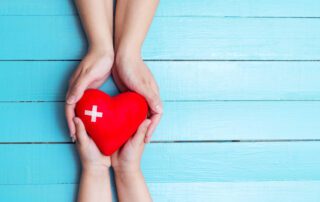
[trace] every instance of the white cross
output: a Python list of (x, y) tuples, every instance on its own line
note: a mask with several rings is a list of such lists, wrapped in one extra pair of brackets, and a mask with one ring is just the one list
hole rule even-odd
[(85, 115), (91, 116), (91, 122), (96, 122), (96, 117), (102, 117), (103, 115), (103, 113), (102, 112), (98, 112), (97, 109), (97, 105), (93, 105), (92, 107), (92, 111), (88, 110), (85, 110)]

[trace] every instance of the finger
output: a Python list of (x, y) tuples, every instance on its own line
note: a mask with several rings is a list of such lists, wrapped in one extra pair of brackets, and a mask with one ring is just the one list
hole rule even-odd
[(67, 99), (69, 97), (70, 93), (71, 90), (74, 85), (74, 83), (78, 78), (80, 75), (82, 67), (81, 66), (81, 62), (80, 64), (72, 75), (70, 79), (69, 80), (69, 84), (66, 96)]
[(81, 66), (79, 65), (78, 67), (72, 75), (69, 81), (69, 89), (72, 85), (73, 87), (73, 85), (75, 81), (79, 76), (81, 71)]
[(122, 82), (116, 69), (117, 68), (113, 68), (112, 70), (112, 74), (114, 81), (120, 92), (123, 92), (128, 90), (124, 83)]
[(86, 132), (85, 127), (83, 123), (80, 118), (75, 117), (73, 120), (76, 128), (76, 131), (77, 143), (81, 144), (79, 145), (86, 143), (89, 139), (89, 138)]
[(69, 132), (73, 142), (74, 142), (76, 137), (75, 136), (76, 128), (75, 130), (75, 125), (73, 119), (75, 117), (75, 113), (74, 108), (75, 110), (75, 104), (71, 105), (67, 104), (65, 106), (65, 112), (68, 125), (69, 129)]
[(153, 133), (158, 124), (159, 124), (162, 114), (155, 114), (150, 117), (151, 123), (148, 128), (145, 139), (144, 140), (145, 143), (149, 143), (151, 139)]
[(84, 92), (87, 88), (89, 85), (91, 81), (91, 77), (90, 77), (86, 75), (85, 76), (81, 76), (77, 78), (77, 79), (71, 87), (69, 92), (67, 96), (67, 104), (75, 104), (82, 96)]
[(151, 121), (150, 119), (147, 119), (143, 121), (140, 125), (137, 131), (133, 137), (132, 142), (133, 140), (133, 144), (138, 145), (142, 143), (143, 143), (144, 138), (145, 138), (148, 127), (150, 125)]
[(163, 107), (162, 102), (160, 98), (159, 93), (158, 93), (154, 90), (147, 90), (146, 93), (141, 94), (144, 95), (145, 98), (152, 113), (161, 114), (163, 111)]

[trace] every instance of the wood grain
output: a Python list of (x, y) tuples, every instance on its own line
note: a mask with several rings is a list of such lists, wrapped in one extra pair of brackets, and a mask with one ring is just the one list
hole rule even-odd
[[(189, 62), (166, 61), (160, 62), (147, 61), (147, 63), (154, 75), (158, 83), (161, 92), (161, 96), (164, 101), (197, 101), (228, 100), (320, 100), (320, 62), (220, 62), (216, 61), (212, 62), (197, 61)], [(0, 101), (64, 101), (69, 79), (72, 73), (78, 65), (79, 61), (2, 61), (0, 64), (0, 86), (2, 86), (0, 97)], [(110, 79), (101, 89), (110, 94), (114, 95), (118, 93), (115, 84)]]
[[(242, 201), (259, 202), (282, 201), (299, 202), (303, 201), (314, 202), (318, 202), (320, 199), (319, 188), (320, 190), (320, 181), (270, 181), (268, 182), (214, 182), (192, 183), (147, 183), (154, 201), (164, 202), (165, 201), (185, 202), (208, 201), (227, 202)], [(1, 199), (8, 201), (42, 202), (42, 201), (51, 202), (69, 202), (75, 200), (77, 192), (77, 184), (45, 184), (41, 185), (0, 185), (0, 191)]]
[[(156, 16), (185, 16), (189, 17), (206, 16), (213, 16), (218, 17), (229, 16), (252, 17), (320, 17), (319, 13), (320, 5), (319, 1), (309, 0), (261, 0), (257, 1), (247, 0), (203, 0), (199, 1), (189, 0), (161, 0)], [(75, 15), (77, 12), (73, 4), (73, 0), (48, 0), (44, 1), (40, 0), (2, 0), (0, 3), (0, 15)]]
[[(260, 102), (246, 101), (236, 102), (164, 102), (164, 114), (161, 122), (153, 136), (152, 141), (193, 141), (222, 140), (290, 140), (320, 139), (320, 102), (272, 102), (272, 101)], [(66, 123), (64, 115), (64, 103), (30, 102), (32, 103), (0, 103), (1, 117), (1, 131), (0, 142), (70, 142)]]
[[(165, 111), (162, 121), (145, 151), (142, 166), (145, 177), (155, 201), (173, 201), (177, 202), (210, 201), (232, 202), (237, 201), (264, 202), (276, 201), (291, 202), (320, 202), (320, 125), (320, 36), (320, 1), (310, 0), (201, 0), (161, 0), (156, 16), (143, 48), (143, 56), (159, 83)], [(64, 116), (64, 100), (68, 79), (87, 50), (87, 43), (72, 0), (0, 0), (0, 131), (0, 201), (62, 201), (72, 201), (76, 199), (80, 170), (79, 161), (74, 145), (70, 143)], [(113, 95), (118, 92), (113, 82), (109, 80), (101, 89)]]
[[(320, 39), (318, 34), (320, 27), (320, 20), (311, 18), (302, 19), (298, 18), (283, 18), (279, 19), (267, 18), (243, 18), (239, 19), (231, 18), (223, 18), (201, 17), (196, 18), (178, 17), (170, 18), (164, 17), (155, 19), (144, 45), (143, 52), (143, 58), (150, 60), (320, 60)], [(1, 43), (0, 50), (0, 60), (76, 60), (82, 58), (86, 50), (86, 42), (78, 18), (74, 16), (0, 16), (0, 27), (6, 32), (0, 32)], [(30, 27), (36, 27), (36, 29), (30, 29)]]
[[(313, 155), (320, 152), (320, 142), (274, 142), (270, 143), (198, 143), (170, 144), (154, 143), (147, 146), (142, 161), (142, 168), (145, 178), (148, 183), (169, 183), (173, 182), (177, 183), (196, 182), (225, 182), (230, 181), (234, 182), (257, 181), (301, 181), (320, 180), (320, 159), (319, 155)], [(77, 183), (79, 174), (79, 165), (77, 156), (74, 145), (62, 144), (32, 144), (10, 145), (1, 144), (0, 147), (0, 158), (2, 161), (0, 180), (0, 184), (4, 185), (31, 184), (62, 184)]]

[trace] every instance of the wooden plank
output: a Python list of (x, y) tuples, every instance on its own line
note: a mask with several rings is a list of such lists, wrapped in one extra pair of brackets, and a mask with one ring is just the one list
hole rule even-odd
[(69, 202), (76, 201), (77, 192), (78, 187), (74, 184), (50, 184), (48, 185), (0, 185), (0, 194), (1, 200), (6, 201), (13, 201), (36, 202), (44, 202), (42, 201), (51, 202)]
[[(148, 145), (146, 149), (142, 162), (142, 170), (148, 183), (169, 183), (173, 182), (177, 183), (192, 182), (259, 181), (299, 181), (320, 180), (320, 155), (314, 155), (320, 153), (320, 142), (274, 142), (270, 143), (195, 143), (165, 144), (161, 143)], [(2, 144), (0, 147), (0, 158), (2, 162), (0, 180), (0, 185), (35, 184), (62, 184), (77, 183), (79, 174), (79, 165), (77, 156), (74, 145), (64, 144)]]
[[(216, 61), (212, 62), (180, 62), (173, 61), (163, 62), (155, 62), (149, 61), (147, 62), (159, 85), (163, 101), (192, 100), (199, 100), (203, 101), (214, 100), (320, 100), (320, 62), (220, 62)], [(0, 101), (64, 101), (65, 96), (70, 76), (79, 62), (75, 61), (30, 61), (26, 62), (18, 61), (2, 61), (0, 64), (0, 86), (2, 86), (0, 97)], [(113, 95), (118, 92), (113, 82), (110, 80), (101, 88), (106, 92)]]
[(40, 0), (1, 0), (0, 5), (0, 16), (2, 15), (6, 16), (11, 15), (20, 15), (18, 16), (25, 15), (29, 16), (32, 15), (67, 15), (76, 15), (77, 11), (74, 4), (74, 0), (44, 0), (46, 1)]
[[(320, 139), (320, 102), (259, 102), (241, 102), (164, 102), (164, 114), (159, 126), (155, 132), (152, 141), (158, 141), (229, 140), (278, 140), (297, 139), (301, 140), (308, 139)], [(70, 142), (66, 122), (64, 116), (64, 103), (31, 102), (33, 103), (0, 103), (1, 134), (0, 138), (0, 142)]]
[(302, 0), (261, 0), (257, 1), (247, 0), (203, 0), (199, 1), (189, 0), (161, 0), (161, 1), (158, 11), (158, 16), (186, 16), (190, 17), (195, 16), (213, 16), (217, 17), (226, 16), (254, 17), (319, 17), (320, 3), (319, 1), (307, 0), (306, 1)]
[[(161, 0), (156, 16), (189, 16), (187, 17), (196, 16), (215, 16), (219, 17), (224, 16), (259, 17), (320, 17), (319, 13), (320, 5), (319, 1), (309, 0), (283, 0), (279, 1), (273, 0), (261, 0), (257, 1), (247, 0), (204, 0), (200, 1), (188, 0)], [(0, 15), (74, 15), (78, 13), (74, 7), (73, 0), (48, 0), (44, 1), (40, 0), (2, 0), (0, 3)]]
[(86, 42), (78, 17), (70, 16), (3, 16), (0, 19), (0, 27), (6, 31), (0, 32), (0, 37), (2, 40), (0, 50), (1, 59), (11, 59), (15, 60), (32, 59), (77, 59), (82, 58), (87, 47)]
[[(320, 60), (320, 42), (319, 34), (320, 25), (320, 19), (282, 18), (283, 19), (245, 18), (238, 19), (232, 18), (220, 18), (202, 17), (196, 18), (176, 17), (174, 18), (156, 18), (144, 45), (143, 54), (144, 59), (153, 60)], [(73, 16), (0, 16), (0, 27), (6, 31), (0, 32), (0, 37), (2, 41), (0, 48), (0, 60), (24, 60), (28, 59), (37, 60), (72, 60), (82, 58), (86, 50), (86, 44), (78, 18)]]
[[(320, 129), (318, 124), (319, 120), (319, 102), (207, 102), (203, 103), (189, 102), (175, 103), (165, 103), (165, 113), (161, 123), (154, 136), (155, 140), (224, 140), (269, 139), (319, 139)], [(15, 120), (15, 117), (20, 116), (22, 120), (27, 120), (32, 111), (35, 115), (31, 122), (18, 123), (19, 127), (16, 134), (11, 128), (2, 132), (9, 131), (0, 138), (3, 140), (7, 137), (9, 141), (19, 140), (18, 137), (25, 141), (32, 140), (56, 141), (65, 140), (66, 136), (63, 114), (63, 103), (59, 103), (55, 104), (47, 103), (40, 104), (36, 103), (24, 104), (3, 104), (3, 117), (7, 117), (8, 125)], [(26, 130), (31, 133), (26, 138), (25, 134)], [(50, 134), (46, 140), (41, 138), (46, 138), (46, 134)], [(53, 115), (49, 119), (48, 114)], [(59, 139), (58, 134), (62, 135)], [(198, 126), (202, 127), (200, 131)], [(40, 128), (39, 123), (42, 123)]]
[(153, 183), (149, 185), (150, 190), (154, 200), (160, 202), (164, 201), (187, 202), (204, 201), (227, 202), (236, 202), (234, 201), (243, 202), (247, 201), (254, 202), (268, 202), (272, 201), (293, 202), (302, 202), (300, 201), (317, 202), (320, 200), (320, 185), (319, 181), (304, 181), (300, 182), (276, 181), (271, 182), (222, 182), (214, 183), (216, 182), (202, 183)]
[[(0, 101), (64, 101), (70, 78), (72, 74), (75, 70), (79, 62), (73, 61), (17, 61), (3, 62), (0, 62), (0, 86), (3, 93), (0, 97)], [(100, 88), (109, 94), (114, 95), (118, 93), (118, 91), (112, 80), (110, 79)]]
[[(287, 202), (302, 202), (300, 201), (317, 202), (320, 200), (320, 192), (319, 194), (320, 185), (319, 181), (273, 181), (269, 182), (215, 182), (193, 183), (147, 183), (154, 201), (164, 202), (165, 201), (186, 202), (205, 201), (230, 202), (239, 201), (262, 202), (278, 201)], [(44, 185), (0, 185), (0, 195), (2, 200), (7, 201), (15, 201), (36, 202), (40, 201), (53, 202), (69, 202), (75, 200), (77, 193), (77, 184), (46, 184)]]

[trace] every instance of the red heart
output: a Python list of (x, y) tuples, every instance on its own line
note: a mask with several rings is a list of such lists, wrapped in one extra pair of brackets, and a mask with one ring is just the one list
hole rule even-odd
[(125, 92), (113, 97), (111, 97), (107, 94), (99, 90), (91, 89), (86, 91), (76, 106), (76, 114), (83, 122), (88, 133), (94, 141), (102, 153), (109, 156), (122, 146), (135, 132), (139, 126), (146, 118), (148, 110), (148, 106), (144, 98), (139, 94), (132, 92)]

